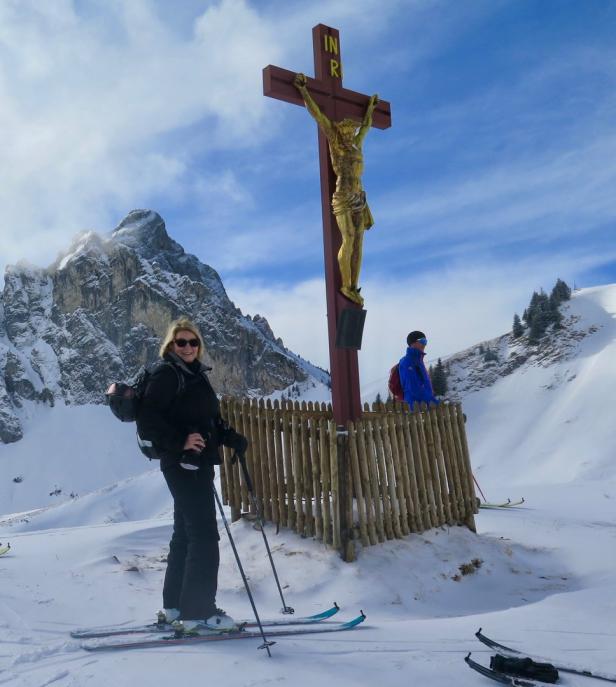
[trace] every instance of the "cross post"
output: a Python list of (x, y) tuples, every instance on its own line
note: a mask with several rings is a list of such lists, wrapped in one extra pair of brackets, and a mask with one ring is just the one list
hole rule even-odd
[[(337, 257), (342, 242), (340, 232), (332, 208), (332, 197), (336, 187), (336, 178), (330, 158), (327, 138), (319, 127), (318, 134), (326, 293), (333, 415), (337, 425), (346, 427), (348, 422), (360, 418), (362, 413), (357, 349), (336, 346), (341, 316), (346, 309), (352, 312), (345, 314), (363, 315), (361, 306), (345, 298), (340, 292), (341, 278)], [(339, 30), (320, 24), (313, 28), (313, 43), (315, 78), (307, 78), (308, 91), (325, 116), (335, 122), (349, 117), (361, 123), (370, 97), (342, 87), (343, 64), (341, 57)], [(264, 95), (302, 106), (305, 102), (294, 84), (296, 72), (269, 65), (263, 69)], [(383, 129), (391, 126), (390, 104), (380, 99), (373, 114), (372, 126)]]

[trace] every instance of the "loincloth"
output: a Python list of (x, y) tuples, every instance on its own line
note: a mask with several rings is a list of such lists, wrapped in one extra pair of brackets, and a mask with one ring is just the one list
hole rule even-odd
[(370, 229), (375, 223), (366, 199), (366, 193), (363, 191), (352, 193), (344, 193), (337, 191), (333, 193), (332, 202), (332, 206), (333, 212), (336, 217), (350, 212), (354, 215), (360, 214), (361, 220), (361, 224), (358, 228), (366, 230)]

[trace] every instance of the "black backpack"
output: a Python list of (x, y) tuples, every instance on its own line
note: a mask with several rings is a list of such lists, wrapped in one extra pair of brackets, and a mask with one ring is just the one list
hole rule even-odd
[(490, 668), (499, 672), (522, 677), (533, 678), (546, 683), (557, 683), (559, 676), (558, 671), (553, 664), (534, 661), (529, 657), (520, 658), (504, 656), (497, 654), (490, 659)]
[[(142, 367), (131, 382), (116, 382), (110, 385), (106, 393), (106, 401), (115, 417), (124, 422), (133, 422), (137, 420), (142, 401), (149, 379), (156, 370), (163, 366), (171, 366), (178, 377), (178, 388), (176, 393), (177, 397), (184, 391), (185, 387), (184, 375), (171, 363), (167, 361), (160, 361), (149, 367)], [(151, 460), (160, 458), (151, 441), (141, 438), (137, 432), (137, 442), (142, 453)]]

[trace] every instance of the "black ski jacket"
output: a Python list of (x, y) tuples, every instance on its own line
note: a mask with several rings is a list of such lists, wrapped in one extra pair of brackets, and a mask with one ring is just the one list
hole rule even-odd
[[(162, 471), (182, 462), (183, 447), (189, 433), (200, 432), (207, 444), (196, 462), (204, 467), (222, 463), (219, 447), (223, 444), (234, 446), (237, 433), (221, 419), (219, 402), (207, 376), (208, 368), (199, 361), (187, 364), (170, 351), (162, 358), (169, 364), (157, 366), (152, 373), (146, 387), (137, 419), (137, 427), (139, 436), (152, 442), (159, 457)], [(178, 375), (182, 375), (184, 384), (180, 384)]]

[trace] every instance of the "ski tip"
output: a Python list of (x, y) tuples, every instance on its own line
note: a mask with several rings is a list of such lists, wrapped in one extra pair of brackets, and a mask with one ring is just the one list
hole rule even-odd
[(355, 627), (364, 622), (366, 616), (362, 611), (359, 616), (341, 625), (341, 629), (351, 629)]
[(481, 626), (475, 634), (476, 638), (477, 637), (482, 633), (482, 628)]

